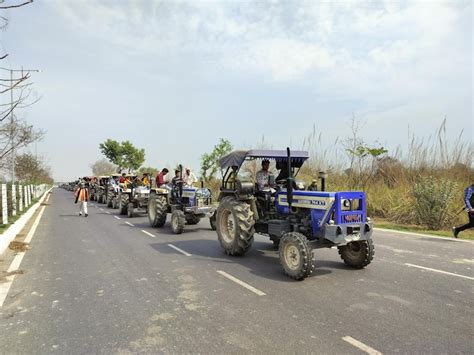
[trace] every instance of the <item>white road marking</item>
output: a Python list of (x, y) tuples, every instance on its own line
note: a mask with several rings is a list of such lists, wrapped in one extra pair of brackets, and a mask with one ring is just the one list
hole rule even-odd
[(400, 234), (409, 235), (419, 237), (436, 239), (440, 240), (449, 240), (455, 242), (459, 242), (474, 243), (474, 241), (472, 240), (468, 240), (450, 237), (445, 237), (426, 234), (411, 232), (401, 231), (390, 229), (378, 228), (374, 228), (375, 231), (380, 231), (389, 233)]
[(372, 348), (353, 338), (349, 336), (346, 336), (342, 338), (342, 339), (355, 347), (371, 355), (381, 355), (382, 353)]
[(142, 231), (145, 235), (146, 234), (151, 237), (155, 238), (156, 236), (144, 230), (141, 230), (141, 233)]
[(168, 246), (187, 256), (191, 256), (192, 255), (179, 248), (171, 244), (168, 244)]
[(218, 273), (230, 280), (251, 291), (260, 296), (264, 296), (267, 294), (263, 292), (246, 283), (227, 273), (223, 271), (219, 270), (217, 270), (217, 274)]
[(102, 211), (104, 211), (104, 209), (102, 208), (99, 209)]
[(105, 213), (110, 215), (111, 213), (112, 212), (106, 211), (105, 212)]
[[(0, 284), (0, 308), (2, 307), (15, 277), (15, 275), (7, 277), (8, 281)], [(26, 243), (30, 243), (36, 230), (38, 226), (45, 209), (45, 206), (43, 206), (40, 211), (24, 241)], [(26, 252), (19, 252), (15, 257), (9, 267), (7, 273), (18, 270), (20, 266), (22, 260)]]
[(119, 220), (122, 219), (120, 217), (116, 216), (113, 217)]
[(135, 225), (129, 222), (125, 222), (125, 224), (130, 225), (128, 226), (134, 227)]
[(474, 277), (471, 277), (454, 273), (448, 272), (442, 270), (434, 269), (417, 265), (408, 263), (403, 264), (410, 267), (412, 267), (417, 268), (425, 270), (443, 274), (454, 276), (471, 280), (474, 280)]

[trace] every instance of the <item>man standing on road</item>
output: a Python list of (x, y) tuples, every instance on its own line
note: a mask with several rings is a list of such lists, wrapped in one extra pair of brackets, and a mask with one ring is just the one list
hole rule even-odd
[(193, 187), (193, 184), (197, 182), (198, 180), (194, 174), (195, 173), (192, 173), (190, 168), (188, 166), (185, 170), (185, 172), (183, 178), (184, 186), (187, 187)]
[(157, 175), (156, 180), (156, 187), (160, 187), (166, 183), (165, 178), (166, 174), (170, 171), (166, 168), (165, 168)]
[(474, 184), (471, 184), (471, 186), (467, 187), (464, 193), (464, 197), (465, 209), (468, 214), (469, 222), (466, 224), (459, 227), (453, 227), (453, 234), (455, 238), (458, 238), (458, 234), (462, 231), (474, 227), (474, 207), (473, 209), (474, 201)]
[(78, 185), (75, 193), (76, 197), (75, 203), (80, 202), (80, 209), (79, 216), (82, 216), (83, 212), (85, 217), (89, 216), (88, 215), (87, 204), (88, 199), (89, 201), (89, 193), (88, 189), (84, 180), (81, 180)]

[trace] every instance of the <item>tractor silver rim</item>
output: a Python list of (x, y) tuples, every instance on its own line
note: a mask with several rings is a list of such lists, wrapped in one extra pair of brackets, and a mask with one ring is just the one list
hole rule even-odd
[(285, 262), (290, 269), (293, 270), (297, 270), (299, 266), (300, 262), (300, 254), (297, 247), (293, 245), (286, 245), (284, 249), (284, 258)]
[(228, 243), (232, 243), (234, 239), (236, 226), (234, 217), (230, 210), (224, 210), (221, 217), (220, 224), (222, 236), (225, 242)]
[(178, 226), (178, 219), (176, 214), (173, 214), (172, 217), (172, 228), (175, 230), (177, 230)]
[(360, 255), (362, 248), (361, 243), (357, 242), (351, 242), (346, 245), (346, 253), (351, 257), (356, 257)]

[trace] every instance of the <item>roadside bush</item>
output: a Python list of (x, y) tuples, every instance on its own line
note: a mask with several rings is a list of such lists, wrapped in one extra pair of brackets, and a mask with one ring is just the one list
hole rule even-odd
[(421, 178), (413, 187), (411, 191), (414, 201), (414, 213), (417, 220), (417, 224), (423, 225), (432, 230), (437, 230), (448, 225), (454, 217), (450, 211), (450, 206), (454, 199), (457, 185), (455, 182), (447, 179), (437, 179), (431, 176), (429, 177)]

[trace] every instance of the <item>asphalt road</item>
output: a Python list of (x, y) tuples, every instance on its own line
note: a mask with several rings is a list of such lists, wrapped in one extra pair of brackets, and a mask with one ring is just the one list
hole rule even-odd
[[(474, 243), (403, 235), (375, 231), (375, 257), (373, 263), (363, 270), (348, 269), (340, 260), (336, 249), (315, 250), (316, 272), (303, 282), (293, 281), (282, 274), (276, 251), (268, 238), (257, 236), (251, 251), (243, 257), (229, 257), (223, 253), (206, 219), (195, 226), (187, 226), (183, 235), (173, 235), (168, 222), (162, 229), (150, 228), (146, 216), (130, 219), (103, 205), (89, 204), (89, 218), (77, 216), (78, 206), (74, 205), (72, 193), (55, 189), (19, 269), (25, 273), (16, 276), (0, 309), (0, 353), (158, 353), (335, 353), (339, 354), (388, 353), (474, 353), (473, 287), (474, 283)], [(7, 268), (12, 254), (1, 256), (0, 267)]]

